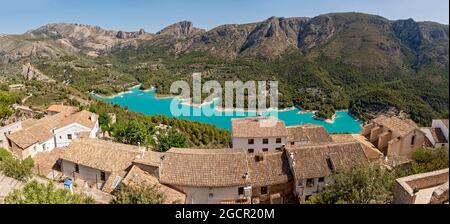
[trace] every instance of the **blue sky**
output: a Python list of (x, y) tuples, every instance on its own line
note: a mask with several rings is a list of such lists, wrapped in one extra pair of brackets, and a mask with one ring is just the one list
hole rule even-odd
[(449, 24), (449, 0), (443, 0), (0, 0), (0, 33), (21, 33), (51, 22), (66, 22), (98, 25), (107, 29), (133, 31), (142, 28), (149, 32), (157, 32), (162, 28), (173, 23), (184, 20), (192, 21), (197, 28), (209, 29), (221, 24), (254, 22), (263, 20), (271, 16), (289, 17), (300, 16), (305, 16), (309, 17), (331, 12), (344, 12), (355, 11), (381, 15), (389, 19), (412, 18), (418, 21), (434, 21)]

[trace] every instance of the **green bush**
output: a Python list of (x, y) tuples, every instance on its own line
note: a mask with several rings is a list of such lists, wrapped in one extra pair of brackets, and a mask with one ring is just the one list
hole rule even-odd
[(412, 157), (413, 161), (409, 166), (405, 167), (399, 167), (395, 169), (397, 177), (402, 177), (416, 174), (430, 172), (442, 169), (449, 168), (449, 150), (445, 148), (440, 148), (436, 149), (430, 148), (420, 148), (415, 151)]
[(34, 180), (26, 184), (23, 189), (17, 189), (8, 194), (5, 199), (5, 202), (9, 204), (94, 204), (94, 199), (81, 194), (75, 194), (65, 189), (60, 189), (55, 187), (53, 183), (43, 184), (38, 182)]
[(5, 149), (4, 148), (0, 148), (0, 164), (3, 161), (10, 159), (14, 158), (13, 157), (11, 153)]
[(0, 149), (0, 171), (6, 175), (7, 176), (21, 181), (25, 181), (31, 177), (32, 175), (32, 168), (34, 167), (34, 163), (33, 158), (29, 157), (22, 161), (15, 159), (9, 152), (4, 149)]
[(336, 182), (328, 186), (323, 191), (312, 197), (307, 202), (307, 204), (374, 204), (383, 204), (391, 202), (393, 198), (392, 190), (395, 182), (395, 178), (394, 175), (383, 167), (376, 164), (367, 166), (355, 167), (350, 171), (334, 174), (330, 177)]
[(165, 152), (174, 147), (177, 148), (183, 148), (188, 146), (187, 140), (186, 139), (183, 134), (182, 134), (175, 130), (171, 129), (171, 130), (161, 133), (158, 138), (158, 141), (155, 146), (156, 150), (160, 151), (161, 152)]
[(141, 186), (122, 186), (118, 192), (116, 193), (115, 197), (111, 202), (111, 204), (161, 204), (165, 201), (166, 197), (159, 189), (158, 185), (148, 186), (143, 185)]

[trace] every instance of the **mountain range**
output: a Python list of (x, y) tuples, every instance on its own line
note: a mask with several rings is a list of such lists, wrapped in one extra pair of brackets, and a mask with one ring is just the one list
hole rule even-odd
[[(246, 74), (235, 74), (242, 79), (247, 79), (255, 74), (245, 75), (259, 70), (251, 67), (247, 62), (253, 60), (259, 65), (272, 65), (262, 72), (269, 77), (275, 77), (286, 83), (286, 94), (296, 104), (309, 109), (317, 109), (319, 104), (331, 104), (335, 109), (350, 108), (358, 104), (365, 104), (355, 98), (360, 96), (354, 91), (348, 89), (349, 84), (368, 89), (381, 87), (383, 94), (367, 101), (381, 104), (383, 109), (378, 106), (367, 109), (374, 112), (394, 107), (400, 111), (405, 111), (413, 116), (416, 112), (411, 104), (399, 105), (413, 97), (431, 114), (442, 112), (448, 108), (449, 34), (449, 26), (432, 22), (417, 22), (412, 19), (398, 20), (393, 21), (379, 16), (357, 13), (331, 13), (310, 18), (304, 17), (285, 18), (279, 17), (272, 17), (260, 22), (245, 24), (232, 24), (222, 25), (209, 30), (204, 30), (193, 26), (192, 22), (184, 21), (169, 26), (156, 33), (148, 33), (142, 29), (135, 32), (113, 31), (94, 26), (75, 24), (49, 24), (21, 35), (0, 35), (0, 60), (5, 64), (11, 64), (31, 61), (42, 67), (42, 63), (54, 63), (66, 56), (76, 57), (89, 62), (94, 67), (105, 61), (131, 65), (127, 69), (119, 68), (118, 73), (141, 73), (143, 63), (150, 68), (164, 68), (170, 73), (188, 72), (185, 70), (175, 69), (173, 64), (185, 62), (188, 57), (191, 64), (185, 66), (192, 67), (193, 62), (217, 77), (223, 77), (223, 63), (245, 63), (246, 69), (240, 71)], [(406, 96), (399, 99), (389, 99), (399, 97), (395, 92), (401, 88), (419, 88), (409, 93), (417, 96)], [(304, 65), (308, 69), (318, 70), (313, 78), (298, 69), (298, 65)], [(335, 94), (346, 99), (342, 104), (330, 103)], [(133, 78), (139, 82), (158, 82), (145, 80), (133, 74)], [(161, 72), (150, 69), (152, 76), (159, 77)], [(425, 87), (434, 86), (434, 91), (421, 91)], [(320, 83), (306, 83), (299, 78)], [(391, 83), (396, 80), (402, 83), (397, 86)], [(300, 99), (305, 95), (314, 95), (307, 99)], [(389, 101), (388, 107), (383, 106), (384, 101)], [(363, 108), (353, 111), (359, 114)], [(236, 68), (232, 68), (232, 73), (237, 73)]]

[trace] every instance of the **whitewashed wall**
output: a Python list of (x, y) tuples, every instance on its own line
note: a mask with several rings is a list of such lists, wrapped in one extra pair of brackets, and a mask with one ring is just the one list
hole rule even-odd
[(245, 149), (243, 150), (254, 149), (255, 153), (260, 152), (262, 152), (262, 149), (267, 148), (270, 150), (268, 151), (273, 151), (277, 148), (282, 148), (286, 143), (286, 137), (278, 137), (281, 138), (281, 143), (276, 143), (276, 138), (268, 138), (269, 140), (268, 144), (263, 144), (263, 139), (265, 138), (251, 138), (254, 139), (254, 144), (250, 145), (248, 142), (249, 138), (233, 138), (233, 149)]
[[(244, 186), (229, 187), (221, 188), (200, 188), (190, 187), (176, 186), (176, 188), (180, 190), (186, 194), (186, 204), (219, 204), (223, 201), (229, 201), (236, 200), (240, 199), (239, 192), (239, 187), (246, 187)], [(209, 197), (211, 193), (213, 197)]]

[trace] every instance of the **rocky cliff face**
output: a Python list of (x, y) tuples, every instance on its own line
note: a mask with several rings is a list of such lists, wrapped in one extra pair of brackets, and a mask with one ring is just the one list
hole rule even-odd
[(196, 34), (202, 33), (205, 31), (204, 30), (196, 28), (193, 26), (192, 22), (188, 21), (183, 21), (169, 26), (163, 29), (157, 33), (157, 35), (164, 36), (168, 36), (168, 38), (177, 38), (175, 39), (189, 37)]
[(428, 22), (416, 22), (411, 19), (407, 20), (401, 20), (393, 22), (393, 29), (396, 35), (402, 42), (404, 44), (414, 51), (416, 58), (413, 64), (417, 67), (432, 63), (442, 66), (449, 62), (448, 54), (449, 56), (449, 31), (448, 26), (444, 26), (436, 23)]

